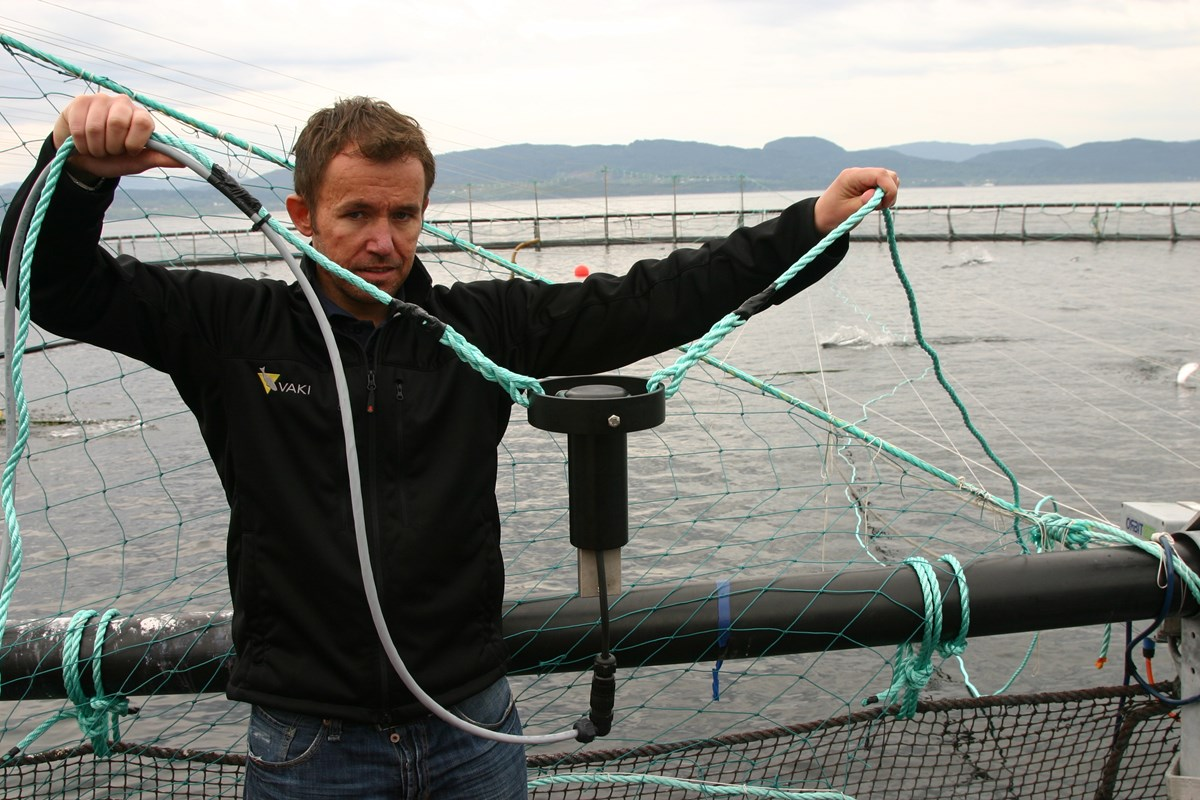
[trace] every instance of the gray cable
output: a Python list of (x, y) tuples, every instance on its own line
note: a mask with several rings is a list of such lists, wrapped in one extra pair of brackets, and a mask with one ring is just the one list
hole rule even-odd
[[(292, 251), (286, 230), (266, 212), (261, 210), (250, 219), (262, 227), (263, 233), (285, 260), (301, 288), (314, 314), (332, 364), (344, 437), (357, 552), (364, 591), (379, 640), (393, 667), (406, 687), (431, 714), (459, 729), (477, 736), (500, 742), (525, 745), (554, 743), (577, 738), (575, 729), (544, 735), (513, 735), (487, 729), (460, 718), (443, 707), (417, 684), (394, 645), (383, 614), (368, 549), (364, 507), (348, 385), (337, 344), (319, 298)], [(48, 165), (37, 178), (21, 212), (9, 258), (4, 333), (6, 351), (15, 337), (17, 276), (31, 221), (44, 189), (48, 173), (53, 165)], [(147, 147), (170, 156), (208, 181), (214, 172), (210, 167), (187, 152), (152, 138)], [(12, 423), (15, 413), (11, 366), (6, 370), (7, 448), (10, 453), (15, 444), (16, 428)], [(0, 538), (0, 564), (4, 564), (4, 572), (0, 576), (0, 592), (5, 586), (11, 550), (8, 535)]]
[[(252, 219), (284, 259), (300, 286), (312, 310), (328, 352), (333, 370), (345, 445), (356, 545), (364, 591), (378, 638), (392, 666), (406, 687), (431, 714), (459, 729), (477, 736), (501, 742), (528, 745), (553, 743), (575, 739), (578, 735), (575, 729), (542, 735), (513, 735), (490, 730), (464, 720), (443, 707), (417, 684), (394, 645), (383, 613), (369, 552), (356, 442), (348, 385), (344, 368), (333, 332), (319, 298), (292, 251), (287, 231), (265, 211), (260, 210)], [(212, 174), (211, 168), (182, 150), (152, 138), (147, 147), (170, 156), (208, 180)], [(305, 248), (304, 243), (297, 241), (296, 245)]]

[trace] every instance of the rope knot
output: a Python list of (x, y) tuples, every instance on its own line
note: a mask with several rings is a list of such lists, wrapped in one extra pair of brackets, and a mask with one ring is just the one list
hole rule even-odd
[(923, 637), (919, 650), (910, 642), (902, 643), (898, 648), (893, 667), (893, 679), (890, 687), (879, 696), (864, 701), (863, 706), (878, 701), (888, 704), (901, 703), (895, 715), (903, 720), (915, 715), (920, 693), (938, 671), (931, 661), (935, 651), (945, 657), (961, 655), (966, 650), (970, 616), (965, 575), (960, 562), (952, 555), (946, 554), (937, 559), (951, 566), (958, 591), (961, 610), (961, 621), (959, 633), (951, 642), (942, 643), (942, 605), (944, 601), (933, 566), (923, 557), (911, 557), (903, 562), (914, 570), (920, 584), (925, 608)]
[(1039, 545), (1045, 547), (1056, 542), (1064, 544), (1068, 549), (1075, 550), (1085, 549), (1094, 541), (1089, 524), (1085, 521), (1066, 517), (1057, 513), (1049, 512), (1042, 515), (1038, 521), (1038, 528), (1041, 533)]
[(66, 707), (44, 721), (0, 759), (0, 763), (6, 763), (25, 750), (55, 724), (69, 718), (75, 718), (84, 736), (91, 741), (95, 755), (104, 759), (112, 753), (112, 744), (120, 740), (119, 717), (137, 713), (137, 709), (130, 706), (128, 698), (120, 695), (107, 695), (103, 688), (101, 665), (104, 643), (110, 622), (120, 613), (115, 609), (109, 609), (101, 615), (96, 627), (91, 656), (94, 695), (90, 696), (83, 691), (80, 663), (83, 633), (89, 621), (99, 613), (93, 610), (81, 610), (73, 616), (63, 637), (62, 652), (62, 667), (64, 684), (71, 707)]

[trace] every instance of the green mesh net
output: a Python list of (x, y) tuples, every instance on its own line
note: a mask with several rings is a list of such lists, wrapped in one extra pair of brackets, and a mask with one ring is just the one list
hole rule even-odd
[[(787, 625), (722, 611), (722, 597), (799, 575), (837, 577), (870, 568), (911, 575), (905, 559), (926, 558), (951, 584), (945, 554), (968, 566), (982, 557), (1058, 547), (1041, 512), (1055, 509), (1101, 543), (1121, 543), (1107, 520), (1120, 520), (1127, 491), (1185, 500), (1198, 482), (1200, 463), (1172, 441), (1198, 423), (1193, 408), (1147, 407), (1119, 386), (1084, 379), (1071, 354), (1084, 334), (1140, 379), (1169, 377), (1187, 353), (1123, 354), (1120, 333), (1105, 338), (1110, 309), (1078, 310), (1066, 324), (1054, 321), (1073, 298), (1039, 292), (1036, 267), (1014, 264), (1011, 280), (983, 289), (968, 271), (992, 259), (976, 242), (1043, 242), (1038, 263), (1084, 258), (1106, 275), (1128, 259), (1096, 241), (1132, 239), (1157, 269), (1138, 290), (1171, 292), (1170, 276), (1195, 259), (1200, 211), (1185, 203), (1032, 206), (918, 206), (895, 210), (896, 234), (927, 288), (918, 307), (939, 329), (928, 340), (944, 352), (952, 394), (939, 387), (929, 354), (914, 338), (912, 309), (895, 277), (882, 219), (870, 217), (856, 231), (848, 262), (816, 288), (738, 330), (688, 373), (661, 426), (629, 437), (630, 531), (616, 603), (621, 663), (613, 733), (587, 746), (530, 748), (531, 794), (540, 797), (683, 797), (706, 793), (700, 781), (791, 794), (829, 792), (862, 797), (1157, 797), (1178, 741), (1178, 719), (1132, 688), (1080, 688), (1121, 681), (1120, 671), (1088, 675), (1106, 642), (1101, 627), (985, 637), (958, 656), (937, 654), (911, 716), (883, 700), (903, 659), (893, 643), (772, 654), (805, 619), (809, 598), (784, 611)], [(23, 563), (10, 600), (0, 679), (0, 749), (23, 745), (0, 766), (5, 797), (237, 797), (248, 709), (221, 694), (230, 607), (225, 566), (226, 503), (192, 418), (165, 377), (130, 359), (31, 329), (22, 366), (31, 426), (13, 481)], [(559, 603), (576, 591), (577, 555), (568, 540), (566, 439), (526, 425), (518, 412), (498, 454), (514, 685), (527, 730), (566, 729), (586, 708), (596, 623), (529, 630), (539, 603)], [(433, 218), (421, 257), (439, 282), (509, 276), (512, 260), (547, 280), (573, 280), (577, 264), (616, 272), (638, 258), (710, 238), (771, 216), (771, 208), (682, 213), (464, 215), (457, 205)], [(280, 257), (219, 194), (193, 175), (172, 172), (126, 180), (106, 221), (105, 246), (150, 262), (252, 277), (288, 277)], [(27, 169), (58, 111), (74, 93), (121, 88), (4, 36), (1, 163)], [(255, 143), (222, 139), (163, 109), (159, 126), (208, 154), (281, 218), (291, 175), (282, 167), (293, 130), (253, 123)], [(1152, 445), (1123, 454), (1120, 470), (1102, 458), (1064, 475), (1049, 454), (1066, 442), (1124, 426)], [(105, 643), (102, 702), (92, 675), (98, 614), (116, 609)], [(656, 597), (656, 614), (621, 620), (622, 599)], [(1164, 302), (1163, 318), (1145, 323), (1195, 330), (1188, 311)], [(1008, 420), (1058, 418), (1037, 442)], [(643, 377), (675, 362), (676, 352), (622, 370)], [(837, 641), (870, 611), (868, 605), (822, 635)], [(912, 640), (919, 645), (929, 609), (911, 602)], [(73, 665), (84, 701), (67, 700), (63, 663)], [(964, 424), (963, 403), (973, 411), (994, 458)], [(702, 614), (680, 604), (678, 591), (709, 598)], [(1007, 470), (1040, 483), (1015, 492)], [(1033, 388), (989, 400), (1016, 379)], [(754, 642), (750, 650), (729, 647), (731, 630)], [(504, 251), (538, 240), (502, 258), (456, 240)], [(554, 642), (548, 657), (534, 644), (541, 634)], [(146, 665), (147, 640), (165, 648)], [(69, 623), (84, 608), (97, 616)]]

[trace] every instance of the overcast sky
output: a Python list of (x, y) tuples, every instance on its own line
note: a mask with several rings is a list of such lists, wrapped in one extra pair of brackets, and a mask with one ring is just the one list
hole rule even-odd
[(180, 3), (110, 0), (2, 0), (0, 31), (80, 66), (164, 98), (170, 105), (236, 129), (239, 119), (263, 121), (294, 131), (311, 110), (343, 95), (378, 95), (423, 122), (436, 152), (515, 143), (622, 144), (638, 139), (669, 138), (753, 148), (783, 136), (820, 136), (851, 150), (924, 140), (987, 143), (1026, 138), (1048, 138), (1065, 145), (1139, 137), (1175, 141), (1200, 139), (1200, 2), (1193, 0), (948, 0), (937, 2), (866, 0), (317, 0)]

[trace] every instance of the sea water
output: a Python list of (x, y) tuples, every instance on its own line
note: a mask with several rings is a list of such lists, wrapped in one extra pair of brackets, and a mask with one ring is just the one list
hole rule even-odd
[[(1200, 329), (1195, 308), (1200, 296), (1200, 242), (918, 242), (901, 245), (902, 268), (915, 294), (923, 332), (984, 437), (1021, 481), (1024, 506), (1050, 495), (1065, 513), (1119, 522), (1122, 502), (1200, 500), (1200, 383), (1175, 383), (1180, 365), (1200, 359)], [(908, 305), (886, 245), (856, 241), (839, 269), (800, 296), (755, 318), (716, 348), (714, 355), (852, 421), (867, 418), (871, 432), (1000, 496), (1009, 497), (1010, 487), (956, 418), (930, 411), (940, 390), (925, 369), (912, 369), (916, 343)], [(185, 408), (142, 431), (101, 391), (89, 402), (87, 370), (121, 364), (125, 390), (170, 402), (172, 387), (134, 362), (88, 349), (71, 380), (85, 386), (63, 402), (78, 416), (115, 426), (89, 447), (89, 459), (56, 465), (53, 484), (25, 487), (24, 502), (50, 502), (100, 469), (148, 459), (158, 460), (173, 491), (221, 497)], [(161, 592), (171, 593), (170, 571), (195, 560), (219, 561), (224, 547), (218, 517), (180, 529), (158, 509), (151, 518), (122, 520), (139, 544), (111, 563), (111, 582), (167, 571)], [(1200, 198), (1200, 184), (904, 189), (903, 204), (1099, 202), (1192, 202)], [(1027, 690), (1119, 682), (1117, 677), (1084, 676), (1100, 643), (1098, 628), (1059, 633), (1020, 685)], [(670, 245), (525, 249), (518, 262), (555, 281), (577, 280), (574, 268), (621, 273), (635, 260), (664, 256)], [(59, 604), (72, 608), (57, 574), (81, 568), (62, 565), (23, 577), (13, 608), (37, 614)], [(610, 211), (737, 209), (741, 195), (609, 199)], [(69, 521), (32, 544), (34, 549), (87, 550), (87, 525)], [(1001, 658), (1010, 669), (1028, 639), (1001, 636), (997, 642), (973, 642), (969, 653), (984, 662)], [(747, 206), (780, 207), (799, 197), (768, 193), (746, 199)], [(228, 601), (222, 580), (210, 578), (202, 589), (216, 609)], [(584, 213), (578, 201), (542, 202), (538, 213)], [(52, 375), (33, 389), (44, 398), (61, 391)], [(511, 436), (521, 436), (524, 415), (516, 413)], [(33, 433), (45, 440), (65, 432), (46, 428)], [(603, 206), (601, 198), (584, 201), (583, 207)], [(70, 509), (51, 514), (67, 520)]]
[[(1065, 515), (1104, 520), (1121, 528), (1123, 502), (1200, 500), (1200, 382), (1175, 383), (1181, 365), (1200, 360), (1200, 242), (905, 242), (899, 248), (902, 271), (912, 287), (924, 336), (982, 436), (1019, 481), (1021, 505), (1030, 509), (1041, 499)], [(1014, 499), (1010, 485), (946, 402), (917, 343), (901, 281), (886, 245), (858, 241), (837, 270), (799, 296), (756, 317), (724, 341), (712, 354), (848, 421), (864, 420), (867, 431), (1004, 499)], [(1123, 631), (1118, 628), (1105, 673), (1094, 671), (1106, 632), (1096, 627), (1047, 632), (1010, 691), (1045, 691), (1119, 682)], [(1196, 202), (1200, 184), (1066, 187), (993, 187), (903, 190), (903, 204), (1126, 202)], [(621, 273), (635, 259), (667, 255), (671, 244), (609, 247), (522, 249), (518, 263), (555, 281), (575, 280), (573, 267)], [(972, 640), (965, 660), (981, 691), (997, 691), (1020, 665), (1032, 636), (1023, 634)], [(830, 691), (837, 690), (839, 654), (812, 677)], [(738, 208), (727, 194), (705, 208)], [(1174, 673), (1160, 658), (1159, 675)], [(950, 692), (962, 697), (961, 683)]]

